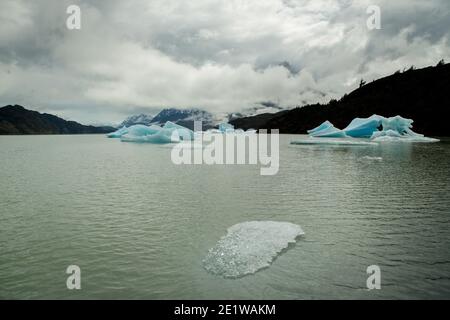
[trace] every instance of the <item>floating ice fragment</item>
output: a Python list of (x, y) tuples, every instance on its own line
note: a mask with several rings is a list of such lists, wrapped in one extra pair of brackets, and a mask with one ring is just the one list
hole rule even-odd
[(300, 236), (305, 234), (300, 226), (286, 222), (260, 221), (251, 221), (237, 224), (229, 228), (227, 234), (219, 240), (217, 244), (209, 251), (203, 261), (204, 268), (210, 273), (227, 278), (235, 278), (254, 273), (263, 268), (268, 267), (277, 256)]
[(302, 139), (291, 141), (291, 145), (320, 145), (343, 146), (378, 146), (378, 143), (374, 142), (364, 141), (357, 139), (349, 138), (351, 139), (339, 139), (329, 138), (309, 137), (311, 138)]
[(441, 141), (438, 139), (426, 137), (421, 135), (415, 136), (400, 136), (400, 137), (387, 134), (383, 134), (373, 138), (372, 141), (377, 142), (401, 142), (422, 143), (433, 143)]
[(383, 161), (383, 158), (381, 157), (365, 156), (362, 157), (358, 160), (370, 162), (374, 162), (376, 161), (378, 162)]

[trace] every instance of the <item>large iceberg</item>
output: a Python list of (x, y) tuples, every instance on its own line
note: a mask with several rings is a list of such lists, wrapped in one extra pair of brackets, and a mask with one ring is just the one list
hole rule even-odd
[(126, 133), (127, 135), (136, 136), (142, 136), (151, 135), (156, 133), (162, 130), (162, 128), (156, 125), (149, 126), (143, 125), (137, 124), (139, 125), (133, 125), (128, 128), (128, 132)]
[[(107, 137), (112, 138), (118, 138), (123, 142), (134, 142), (159, 144), (176, 143), (184, 141), (192, 141), (200, 138), (204, 132), (199, 131), (195, 132), (187, 128), (172, 122), (167, 121), (163, 127), (156, 125), (147, 126), (139, 124), (128, 127), (123, 127), (114, 132), (108, 134)], [(209, 133), (224, 134), (222, 133), (239, 134), (252, 134), (256, 133), (256, 130), (250, 129), (246, 131), (239, 129), (234, 129), (233, 125), (226, 123), (219, 124), (219, 129), (214, 129), (206, 131)]]
[(378, 131), (378, 129), (382, 122), (382, 116), (374, 115), (368, 118), (355, 118), (344, 130), (345, 134), (351, 137), (360, 138), (370, 138), (374, 132)]
[(328, 120), (326, 121), (317, 127), (313, 129), (307, 131), (308, 134), (313, 134), (323, 130), (325, 130), (331, 127), (334, 127), (334, 125), (330, 122)]
[(333, 138), (346, 137), (346, 135), (342, 130), (335, 128), (333, 124), (328, 121), (326, 121), (319, 126), (307, 132), (313, 137), (324, 137)]
[(356, 118), (345, 128), (341, 130), (334, 127), (332, 123), (328, 121), (326, 121), (319, 126), (307, 132), (312, 137), (316, 138), (320, 137), (335, 138), (343, 138), (347, 137), (356, 138), (368, 138), (373, 141), (377, 142), (386, 141), (426, 142), (435, 142), (440, 140), (425, 137), (421, 134), (415, 133), (412, 129), (413, 120), (404, 118), (400, 116), (390, 117), (387, 118), (379, 115), (372, 115), (371, 117), (365, 118)]
[(114, 132), (107, 134), (107, 137), (110, 138), (120, 138), (120, 137), (128, 132), (128, 128), (125, 126), (123, 126), (123, 127), (119, 129)]
[(298, 237), (304, 234), (302, 228), (298, 225), (287, 222), (263, 221), (250, 221), (237, 224), (229, 228), (227, 234), (219, 240), (215, 246), (210, 249), (203, 261), (204, 268), (210, 273), (227, 278), (236, 278), (251, 274), (270, 265), (282, 251), (286, 249), (291, 243), (295, 243)]
[(220, 123), (219, 126), (219, 131), (222, 133), (227, 133), (234, 132), (234, 126), (228, 123)]
[(133, 125), (128, 128), (124, 127), (114, 132), (106, 135), (111, 138), (120, 138), (122, 142), (133, 142), (148, 143), (161, 144), (184, 141), (189, 141), (194, 139), (194, 132), (189, 129), (171, 122), (167, 121), (165, 125), (162, 127), (155, 125), (148, 126), (144, 125)]
[(170, 135), (173, 142), (185, 141), (189, 141), (194, 139), (194, 135), (195, 136), (193, 131), (187, 128), (169, 121), (167, 121), (163, 127), (162, 133), (168, 136)]
[(124, 126), (116, 131), (108, 134), (107, 137), (112, 138), (120, 138), (124, 136), (125, 135), (129, 134), (132, 136), (141, 136), (155, 133), (158, 129), (154, 127), (161, 129), (161, 128), (157, 126), (152, 126), (153, 128), (143, 125), (133, 125), (129, 127)]

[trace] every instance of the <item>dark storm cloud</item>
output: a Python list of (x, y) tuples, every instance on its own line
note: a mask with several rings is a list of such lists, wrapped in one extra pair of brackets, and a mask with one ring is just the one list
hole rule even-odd
[[(411, 65), (419, 67), (437, 63), (441, 58), (449, 58), (450, 1), (444, 0), (421, 1), (415, 0), (377, 1), (325, 0), (213, 0), (178, 1), (157, 0), (113, 1), (65, 1), (50, 0), (34, 1), (0, 0), (0, 104), (19, 103), (85, 122), (116, 121), (131, 113), (142, 112), (154, 113), (162, 107), (199, 107), (215, 112), (239, 111), (264, 101), (275, 101), (283, 107), (338, 98), (358, 85), (360, 79), (372, 80)], [(66, 9), (69, 4), (78, 4), (82, 11), (82, 30), (70, 31), (65, 27)], [(368, 30), (366, 9), (370, 5), (378, 5), (381, 9), (382, 30)]]

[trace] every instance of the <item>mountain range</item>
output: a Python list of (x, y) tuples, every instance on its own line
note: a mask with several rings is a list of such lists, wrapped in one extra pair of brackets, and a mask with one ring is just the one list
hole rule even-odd
[(154, 117), (150, 115), (146, 114), (142, 114), (130, 116), (126, 120), (121, 123), (120, 127), (124, 126), (128, 127), (132, 125), (140, 124), (149, 125), (154, 124), (158, 125), (162, 125), (169, 121), (173, 122), (191, 129), (193, 129), (194, 125), (194, 121), (202, 121), (203, 130), (206, 130), (215, 126), (215, 122), (212, 114), (206, 111), (195, 108), (187, 109), (166, 108), (161, 111)]
[(448, 123), (448, 117), (450, 106), (450, 65), (441, 61), (437, 66), (420, 69), (411, 68), (405, 71), (398, 71), (394, 74), (368, 83), (361, 81), (360, 87), (352, 92), (343, 96), (340, 100), (332, 100), (326, 104), (315, 104), (282, 111), (272, 114), (262, 114), (251, 117), (238, 118), (230, 121), (235, 127), (245, 129), (279, 129), (281, 133), (302, 134), (328, 120), (339, 128), (344, 128), (356, 117), (364, 118), (376, 114), (387, 117), (398, 115), (414, 120), (414, 131), (431, 136), (450, 136), (450, 127)]
[(130, 116), (122, 122), (119, 126), (120, 127), (124, 127), (122, 126), (128, 127), (132, 125), (142, 124), (143, 125), (149, 125), (152, 123), (153, 117), (152, 115), (144, 114), (137, 114), (139, 115), (134, 115)]
[(195, 121), (202, 121), (203, 130), (205, 130), (216, 127), (221, 122), (227, 122), (234, 119), (253, 116), (265, 113), (274, 113), (284, 109), (271, 102), (262, 102), (254, 106), (244, 109), (239, 112), (226, 113), (214, 115), (207, 111), (196, 108), (187, 109), (167, 108), (164, 109), (155, 116), (147, 114), (139, 114), (130, 116), (121, 123), (118, 127), (129, 126), (138, 124), (149, 125), (154, 124), (163, 125), (165, 122), (170, 121), (189, 128), (192, 129)]
[(86, 126), (74, 121), (68, 121), (53, 115), (25, 109), (24, 107), (17, 105), (10, 105), (0, 108), (0, 135), (11, 134), (94, 134), (109, 133), (116, 129), (112, 127), (104, 127)]
[(214, 127), (214, 122), (212, 114), (206, 111), (195, 108), (189, 109), (182, 109), (168, 108), (163, 110), (153, 118), (152, 123), (161, 125), (168, 121), (174, 122), (180, 125), (184, 126), (188, 128), (193, 129), (194, 125), (194, 121), (202, 121), (203, 130), (205, 130)]
[[(347, 126), (355, 117), (367, 117), (376, 114), (387, 117), (398, 115), (414, 120), (414, 130), (430, 136), (450, 136), (450, 127), (447, 123), (447, 116), (450, 105), (450, 64), (446, 64), (442, 61), (436, 66), (416, 70), (412, 67), (405, 71), (399, 71), (392, 75), (379, 79), (367, 84), (362, 80), (359, 88), (337, 100), (332, 100), (326, 104), (314, 104), (283, 111), (277, 104), (270, 102), (262, 103), (258, 106), (249, 108), (240, 113), (231, 113), (222, 115), (223, 120), (206, 111), (195, 108), (191, 109), (183, 109), (169, 108), (164, 109), (155, 116), (143, 114), (128, 117), (121, 125), (130, 126), (134, 124), (164, 124), (167, 120), (192, 129), (195, 120), (202, 120), (204, 130), (215, 127), (220, 121), (227, 120), (237, 128), (246, 129), (279, 129), (280, 133), (303, 134), (327, 120), (331, 121), (336, 127), (341, 128)], [(104, 133), (113, 132), (115, 128), (108, 126), (88, 126), (72, 121), (68, 121), (50, 114), (28, 110), (18, 105), (8, 105), (0, 109), (0, 134), (75, 134)]]

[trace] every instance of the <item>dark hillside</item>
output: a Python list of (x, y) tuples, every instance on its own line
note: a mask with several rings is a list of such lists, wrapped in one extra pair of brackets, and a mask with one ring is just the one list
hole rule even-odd
[(400, 72), (364, 85), (358, 89), (345, 96), (340, 101), (332, 101), (325, 105), (310, 105), (269, 115), (261, 115), (254, 117), (237, 119), (231, 122), (237, 127), (245, 129), (249, 128), (262, 129), (280, 129), (280, 133), (306, 133), (307, 130), (315, 127), (326, 120), (331, 121), (337, 128), (345, 128), (355, 117), (366, 117), (376, 114), (384, 116), (391, 116), (400, 115), (414, 120), (414, 131), (431, 136), (450, 136), (450, 126), (447, 122), (450, 106), (450, 64), (441, 64), (437, 66), (415, 70), (411, 69), (402, 73)]
[(113, 132), (115, 129), (111, 127), (104, 127), (86, 126), (73, 121), (67, 121), (56, 116), (44, 113), (42, 114), (38, 112), (25, 109), (24, 107), (17, 105), (10, 105), (0, 108), (0, 134), (4, 135), (11, 134), (80, 134), (103, 133)]

